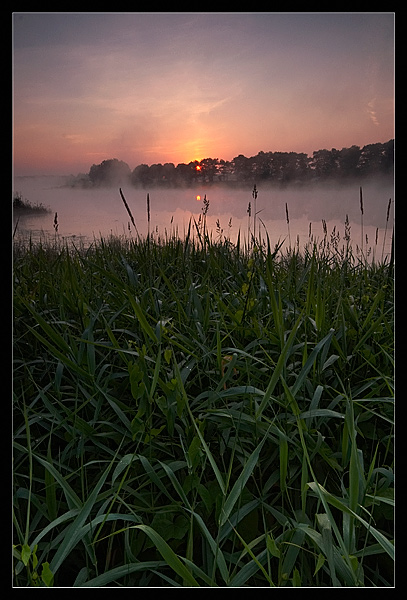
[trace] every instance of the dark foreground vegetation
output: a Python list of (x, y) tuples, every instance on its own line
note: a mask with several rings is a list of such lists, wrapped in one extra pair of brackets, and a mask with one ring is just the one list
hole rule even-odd
[(53, 243), (16, 245), (14, 252), (14, 501), (14, 586), (164, 587), (179, 586), (267, 587), (272, 586), (393, 586), (393, 276), (390, 261), (369, 264), (346, 248), (340, 255), (321, 243), (284, 253), (267, 240), (247, 248), (224, 240), (212, 241), (199, 228), (194, 238), (191, 228), (185, 239), (97, 240), (88, 248), (71, 248)]
[(38, 204), (33, 204), (27, 200), (23, 198), (20, 193), (16, 192), (13, 196), (13, 211), (16, 216), (19, 216), (23, 214), (43, 214), (51, 211), (49, 208), (44, 206), (42, 203)]

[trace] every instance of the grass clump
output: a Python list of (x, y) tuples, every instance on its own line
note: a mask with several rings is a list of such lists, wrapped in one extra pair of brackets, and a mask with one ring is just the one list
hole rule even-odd
[(388, 264), (366, 264), (347, 252), (346, 258), (328, 254), (316, 244), (282, 254), (267, 241), (248, 250), (227, 241), (193, 238), (188, 234), (184, 240), (173, 237), (165, 241), (101, 239), (84, 249), (43, 245), (16, 246), (14, 257), (14, 586), (127, 587), (393, 586), (393, 283)]
[(24, 199), (20, 193), (16, 192), (13, 196), (13, 210), (16, 215), (25, 214), (41, 214), (45, 213), (50, 212), (49, 208), (40, 203), (33, 204), (26, 199)]

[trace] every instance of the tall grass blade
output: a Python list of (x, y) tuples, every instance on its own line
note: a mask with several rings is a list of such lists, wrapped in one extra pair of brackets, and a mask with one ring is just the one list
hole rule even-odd
[(139, 321), (143, 331), (147, 338), (151, 339), (154, 343), (158, 343), (157, 337), (154, 331), (148, 322), (145, 316), (144, 312), (141, 307), (137, 301), (134, 297), (130, 289), (126, 285), (125, 290), (126, 288), (127, 297)]
[(156, 547), (167, 564), (186, 582), (188, 586), (195, 587), (199, 587), (199, 583), (195, 579), (185, 565), (181, 561), (171, 548), (159, 534), (152, 528), (146, 525), (137, 525), (133, 527), (144, 532), (149, 537)]
[(120, 187), (119, 189), (120, 195), (121, 197), (127, 212), (134, 227), (137, 234), (139, 236), (136, 224), (133, 216), (129, 207), (122, 191)]
[(222, 509), (219, 522), (219, 526), (222, 527), (228, 519), (232, 510), (238, 499), (241, 496), (243, 489), (257, 464), (261, 450), (268, 436), (268, 431), (267, 433), (250, 456), (226, 499)]
[(217, 564), (220, 573), (224, 582), (228, 584), (230, 580), (230, 577), (225, 558), (220, 547), (219, 543), (217, 543), (209, 531), (204, 521), (200, 515), (193, 511), (193, 517), (197, 522), (201, 530), (204, 537), (208, 543), (216, 564)]
[(100, 491), (107, 478), (111, 468), (111, 463), (105, 470), (101, 477), (86, 501), (81, 508), (79, 513), (71, 525), (67, 528), (64, 539), (59, 547), (50, 564), (50, 570), (54, 575), (60, 567), (67, 556), (79, 541), (81, 530), (93, 507), (96, 501)]
[(165, 561), (141, 561), (141, 562), (125, 564), (111, 569), (94, 578), (73, 587), (105, 587), (112, 582), (117, 582), (124, 577), (129, 576), (134, 573), (139, 572), (145, 572), (151, 570), (158, 570), (167, 564)]
[(334, 331), (332, 328), (331, 330), (314, 348), (308, 358), (305, 364), (299, 374), (293, 387), (291, 391), (294, 397), (295, 397), (300, 388), (303, 386), (307, 376), (309, 372), (315, 363), (317, 357), (320, 352), (328, 348), (332, 338)]
[(256, 412), (256, 419), (259, 419), (265, 408), (269, 403), (274, 390), (283, 372), (289, 352), (291, 351), (297, 332), (302, 320), (302, 314), (301, 314), (294, 325), (281, 352), (271, 377), (263, 398)]
[[(350, 515), (360, 522), (366, 529), (376, 540), (384, 551), (389, 555), (393, 561), (395, 558), (394, 545), (378, 530), (357, 514), (350, 509), (346, 504), (325, 490), (322, 485), (321, 485), (316, 482), (309, 482), (308, 486), (320, 497), (323, 497), (326, 502), (346, 514)], [(332, 517), (331, 522), (332, 524)]]

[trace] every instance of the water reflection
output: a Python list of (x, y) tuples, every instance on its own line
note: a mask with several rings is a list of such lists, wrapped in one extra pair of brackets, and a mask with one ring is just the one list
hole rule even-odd
[[(309, 240), (336, 239), (343, 245), (348, 234), (353, 244), (376, 253), (376, 259), (381, 257), (384, 243), (384, 257), (390, 253), (393, 222), (393, 209), (387, 214), (389, 198), (393, 198), (394, 188), (388, 183), (373, 182), (363, 186), (364, 211), (362, 220), (359, 201), (359, 186), (330, 186), (283, 190), (257, 185), (257, 196), (254, 209), (252, 189), (233, 189), (222, 187), (163, 189), (147, 190), (123, 187), (123, 193), (134, 218), (138, 233), (143, 236), (147, 235), (149, 225), (151, 234), (162, 240), (174, 235), (182, 237), (186, 234), (191, 218), (198, 224), (203, 217), (205, 196), (207, 201), (206, 227), (213, 239), (225, 238), (234, 243), (240, 233), (241, 240), (247, 240), (256, 230), (256, 237), (268, 234), (272, 245), (284, 239), (284, 247), (297, 246), (301, 249)], [(60, 186), (64, 183), (64, 179), (16, 177), (14, 190), (33, 204), (41, 203), (51, 209), (44, 215), (20, 215), (16, 233), (17, 240), (29, 237), (34, 241), (48, 238), (80, 242), (86, 245), (96, 239), (112, 235), (136, 238), (136, 233), (117, 189), (74, 189)], [(54, 227), (55, 212), (58, 214), (58, 232)], [(147, 192), (149, 196), (149, 211), (147, 211)]]

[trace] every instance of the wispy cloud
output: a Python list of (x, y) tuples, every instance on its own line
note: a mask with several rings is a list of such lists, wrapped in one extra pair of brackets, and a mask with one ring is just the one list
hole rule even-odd
[(88, 168), (89, 159), (116, 157), (125, 160), (132, 167), (142, 162), (183, 162), (209, 155), (230, 159), (240, 153), (250, 155), (262, 150), (311, 152), (324, 147), (341, 147), (375, 142), (380, 127), (381, 139), (392, 137), (394, 105), (392, 73), (394, 55), (393, 42), (393, 19), (391, 15), (239, 13), (195, 13), (111, 13), (21, 14), (15, 19), (13, 62), (13, 117), (15, 162), (52, 165), (58, 156), (58, 170), (64, 160), (70, 172), (80, 163), (83, 172)]
[(79, 144), (83, 143), (89, 139), (82, 134), (62, 134), (62, 138), (69, 142), (73, 144)]
[(375, 126), (379, 126), (380, 124), (378, 120), (377, 113), (375, 109), (376, 98), (374, 98), (368, 102), (367, 107), (367, 111), (371, 120)]

